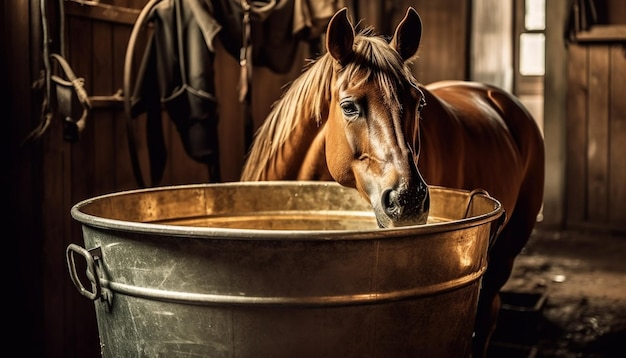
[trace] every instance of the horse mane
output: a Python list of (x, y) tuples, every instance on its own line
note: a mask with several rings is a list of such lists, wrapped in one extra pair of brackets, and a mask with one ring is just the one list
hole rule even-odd
[[(303, 120), (314, 120), (320, 128), (328, 114), (332, 91), (333, 74), (336, 70), (335, 61), (329, 53), (325, 53), (316, 60), (310, 60), (304, 68), (302, 74), (286, 86), (281, 98), (274, 103), (270, 112), (255, 134), (254, 140), (242, 171), (241, 180), (262, 180), (268, 163), (277, 153), (297, 125)], [(346, 73), (342, 78), (350, 80), (350, 85), (360, 86), (373, 79), (383, 91), (382, 95), (388, 107), (396, 106), (400, 103), (398, 93), (405, 88), (398, 88), (398, 83), (403, 84), (408, 80), (411, 86), (417, 88), (416, 82), (409, 68), (383, 37), (375, 35), (371, 28), (362, 29), (354, 38), (354, 59), (339, 71)], [(343, 82), (338, 82), (336, 86), (342, 86)]]
[(316, 60), (311, 60), (304, 68), (301, 75), (285, 86), (285, 90), (280, 99), (276, 101), (267, 117), (255, 134), (253, 143), (241, 175), (241, 180), (259, 180), (263, 177), (264, 163), (273, 158), (300, 120), (314, 120), (320, 124), (328, 110), (326, 103), (330, 101), (331, 95), (331, 84), (333, 72), (332, 57), (328, 54), (324, 54)]

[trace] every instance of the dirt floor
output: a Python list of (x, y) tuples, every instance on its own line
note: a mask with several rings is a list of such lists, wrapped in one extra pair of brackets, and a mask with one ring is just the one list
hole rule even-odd
[(512, 277), (504, 288), (504, 307), (501, 313), (501, 324), (496, 332), (491, 357), (626, 357), (626, 237), (624, 233), (617, 234), (577, 231), (551, 231), (538, 228), (517, 260)]

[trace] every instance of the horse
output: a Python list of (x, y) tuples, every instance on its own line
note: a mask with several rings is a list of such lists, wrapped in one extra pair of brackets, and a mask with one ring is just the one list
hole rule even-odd
[(533, 118), (515, 96), (494, 86), (470, 81), (442, 81), (423, 86), (416, 80), (409, 66), (416, 58), (422, 34), (422, 21), (416, 10), (410, 6), (391, 38), (376, 34), (371, 27), (355, 31), (345, 8), (338, 11), (327, 24), (325, 53), (308, 63), (300, 75), (287, 86), (256, 133), (243, 167), (240, 179), (244, 181), (277, 180), (333, 180), (345, 186), (356, 188), (371, 204), (379, 226), (384, 228), (426, 224), (430, 202), (428, 185), (470, 190), (483, 189), (500, 202), (506, 213), (501, 229), (488, 254), (488, 267), (483, 277), (476, 317), (472, 356), (484, 356), (496, 323), (500, 305), (499, 292), (510, 276), (514, 261), (530, 237), (542, 205), (544, 176), (544, 147), (543, 136)]

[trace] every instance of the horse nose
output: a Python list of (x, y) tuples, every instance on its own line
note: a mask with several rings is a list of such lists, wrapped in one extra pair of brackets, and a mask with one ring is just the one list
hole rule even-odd
[(410, 217), (414, 216), (421, 217), (425, 214), (427, 214), (430, 208), (430, 198), (428, 194), (428, 190), (406, 190), (389, 188), (389, 189), (384, 190), (381, 196), (381, 205), (386, 215), (394, 221), (399, 221), (410, 220)]
[(392, 226), (403, 226), (419, 224), (423, 224), (427, 222), (430, 208), (430, 198), (428, 186), (422, 177), (412, 156), (408, 156), (408, 165), (397, 165), (405, 171), (390, 171), (385, 177), (386, 188), (380, 193), (378, 209), (381, 215), (385, 215), (386, 217), (381, 220), (379, 217), (379, 222), (385, 221)]

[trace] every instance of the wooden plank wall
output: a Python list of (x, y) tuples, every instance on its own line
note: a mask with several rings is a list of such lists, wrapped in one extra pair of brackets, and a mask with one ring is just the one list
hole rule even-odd
[(569, 48), (569, 60), (568, 71), (569, 75), (567, 119), (567, 135), (566, 194), (567, 222), (568, 226), (586, 226), (594, 228), (626, 231), (626, 162), (624, 158), (626, 151), (626, 102), (623, 97), (626, 92), (626, 49), (623, 42), (595, 43), (571, 44)]
[[(419, 81), (424, 84), (442, 80), (469, 80), (470, 22), (470, 1), (446, 0), (435, 1), (421, 0), (419, 1), (405, 1), (405, 5), (413, 5), (420, 15), (423, 23), (423, 33), (417, 60), (413, 63), (413, 71)], [(406, 7), (398, 10), (403, 16)], [(395, 25), (400, 19), (396, 17)]]
[(440, 0), (436, 1), (422, 0), (402, 0), (393, 2), (385, 1), (357, 1), (358, 11), (357, 18), (365, 24), (374, 26), (381, 34), (392, 35), (395, 28), (406, 12), (408, 6), (414, 7), (420, 15), (423, 25), (422, 37), (417, 57), (413, 63), (412, 67), (417, 80), (424, 84), (442, 80), (465, 80), (469, 78), (470, 20), (471, 2), (455, 0)]

